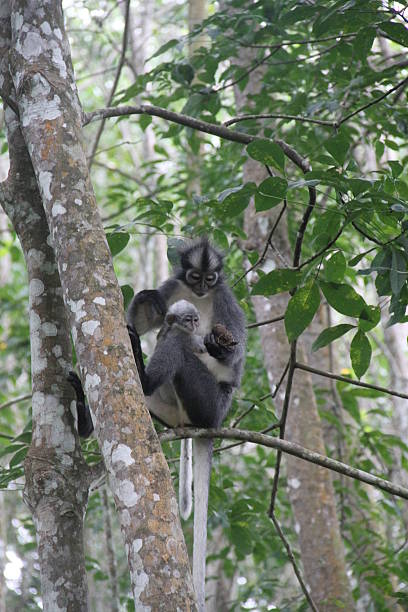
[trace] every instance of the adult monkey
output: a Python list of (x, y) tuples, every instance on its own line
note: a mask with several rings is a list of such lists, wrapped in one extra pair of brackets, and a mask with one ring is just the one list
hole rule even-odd
[[(136, 362), (150, 412), (164, 424), (174, 426), (191, 424), (200, 427), (219, 427), (230, 408), (233, 390), (240, 386), (245, 356), (246, 331), (244, 315), (231, 291), (224, 281), (223, 272), (223, 255), (209, 243), (208, 238), (200, 238), (187, 244), (179, 249), (179, 263), (173, 276), (166, 281), (156, 290), (144, 290), (135, 295), (129, 307), (127, 315), (129, 331)], [(169, 373), (163, 360), (164, 385), (156, 387), (146, 378), (139, 336), (163, 324), (166, 313), (174, 303), (184, 299), (194, 305), (199, 313), (199, 325), (195, 332), (204, 337), (205, 353), (193, 354), (184, 372), (178, 371), (176, 385), (169, 384)], [(194, 460), (195, 502), (194, 525), (193, 578), (200, 612), (205, 610), (205, 560), (206, 550), (208, 493), (213, 446), (212, 440), (196, 439), (194, 443)], [(94, 430), (79, 378), (72, 372), (70, 379), (77, 393), (78, 433), (86, 437)], [(184, 517), (188, 516), (191, 505), (187, 498), (189, 486), (187, 462), (191, 441), (182, 441), (180, 475), (184, 476), (185, 488), (182, 484), (181, 500), (185, 496), (181, 509)], [(177, 359), (177, 355), (166, 354), (166, 362)]]
[[(162, 325), (166, 313), (176, 301), (186, 300), (194, 305), (199, 313), (199, 325), (195, 332), (204, 337), (205, 353), (195, 353), (189, 361), (184, 373), (178, 373), (175, 387), (176, 397), (160, 393), (160, 387), (155, 390), (145, 388), (147, 404), (151, 413), (167, 425), (173, 426), (190, 424), (200, 427), (220, 427), (231, 405), (233, 390), (240, 386), (245, 356), (246, 331), (244, 315), (232, 292), (223, 279), (223, 255), (210, 244), (207, 238), (200, 238), (187, 244), (179, 249), (179, 263), (173, 275), (156, 290), (144, 290), (135, 295), (129, 307), (127, 316), (132, 345), (142, 384), (148, 387), (150, 383), (146, 383), (144, 366), (138, 336)], [(206, 551), (208, 494), (213, 445), (212, 440), (194, 439), (194, 482), (195, 502), (194, 525), (193, 578), (200, 612), (205, 609), (205, 557)], [(186, 500), (189, 479), (184, 476), (188, 473), (185, 463), (189, 455), (189, 441), (182, 441), (180, 474), (181, 478), (181, 512), (188, 516), (190, 504)], [(168, 361), (172, 361), (172, 355), (168, 353)], [(183, 481), (187, 488), (183, 490)]]

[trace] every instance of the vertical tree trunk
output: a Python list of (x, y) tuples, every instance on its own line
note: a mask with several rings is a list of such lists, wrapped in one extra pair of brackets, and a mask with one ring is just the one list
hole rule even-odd
[(105, 536), (107, 559), (107, 564), (109, 579), (111, 590), (111, 612), (118, 612), (118, 602), (117, 575), (116, 561), (114, 551), (112, 535), (111, 517), (110, 514), (109, 500), (106, 487), (103, 487), (101, 491), (105, 530)]
[[(81, 110), (78, 102), (60, 2), (45, 4), (39, 0), (12, 0), (12, 56), (11, 71), (17, 94), (17, 101), (24, 138), (29, 151), (46, 213), (73, 339), (91, 409), (95, 417), (95, 431), (109, 476), (127, 549), (135, 605), (137, 610), (162, 609), (176, 609), (191, 610), (195, 603), (188, 560), (169, 470), (144, 403), (123, 314), (123, 304), (88, 174), (86, 159), (82, 145)], [(41, 286), (33, 284), (34, 298)]]
[[(331, 475), (329, 471), (288, 456), (286, 460), (288, 483), (288, 492), (294, 515), (306, 580), (310, 588), (313, 599), (321, 612), (330, 612), (343, 607), (348, 610), (355, 609), (347, 577), (343, 545), (341, 538)], [(310, 376), (296, 371), (293, 386), (286, 432), (286, 438), (321, 453), (325, 453), (321, 423), (318, 413)], [(272, 391), (283, 373), (289, 358), (289, 346), (282, 321), (274, 324), (260, 327), (260, 332), (266, 370)], [(245, 228), (248, 238), (248, 247), (262, 253), (278, 214), (275, 209), (270, 212), (257, 214), (253, 202), (245, 214)], [(274, 249), (269, 256), (276, 267), (282, 267), (282, 260), (290, 266), (293, 258), (289, 242), (285, 217), (283, 217), (273, 236)], [(257, 321), (273, 318), (285, 312), (288, 300), (287, 296), (281, 294), (269, 300), (262, 297), (253, 297), (253, 303)], [(261, 90), (263, 72), (261, 68), (250, 73), (247, 87), (243, 92), (236, 88), (236, 98), (239, 112), (245, 112), (245, 107), (250, 106), (249, 96)], [(244, 167), (244, 182), (253, 181), (258, 184), (267, 177), (263, 166), (249, 158)], [(253, 61), (254, 50), (243, 49), (239, 62), (248, 67)], [(299, 338), (297, 346), (298, 361), (307, 362), (303, 340)], [(282, 408), (284, 393), (281, 389), (275, 401), (278, 410)]]
[[(5, 114), (10, 154), (10, 171), (7, 189), (2, 203), (18, 234), (27, 264), (30, 295), (29, 309), (31, 346), (33, 403), (32, 402), (33, 441), (25, 463), (26, 478), (25, 499), (33, 514), (37, 531), (43, 601), (44, 610), (87, 610), (87, 591), (82, 531), (88, 491), (87, 472), (74, 431), (70, 405), (73, 395), (66, 378), (71, 361), (71, 347), (58, 273), (53, 252), (49, 244), (49, 232), (31, 164), (15, 113), (7, 106)], [(3, 79), (3, 87), (9, 97), (14, 97), (7, 61), (10, 38), (9, 11), (2, 11), (0, 22), (0, 72)]]

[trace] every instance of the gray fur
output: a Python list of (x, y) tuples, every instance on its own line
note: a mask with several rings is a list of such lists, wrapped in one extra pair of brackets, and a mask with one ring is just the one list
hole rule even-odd
[[(140, 335), (163, 324), (166, 315), (173, 307), (179, 312), (180, 300), (185, 300), (198, 310), (200, 318), (196, 334), (187, 334), (176, 327), (165, 328), (160, 332), (156, 349), (146, 369), (148, 392), (147, 402), (150, 411), (170, 426), (181, 424), (190, 424), (200, 427), (219, 427), (227, 414), (231, 404), (233, 390), (239, 387), (243, 371), (246, 340), (245, 317), (232, 292), (224, 280), (222, 254), (208, 243), (206, 237), (190, 242), (179, 251), (180, 263), (173, 276), (164, 283), (154, 292), (142, 292), (134, 296), (128, 311), (128, 321)], [(200, 612), (205, 610), (205, 564), (207, 529), (208, 495), (212, 453), (212, 440), (196, 440), (194, 444), (194, 486), (195, 492), (193, 578)], [(213, 330), (216, 325), (224, 325), (235, 341), (227, 349), (214, 340)], [(189, 503), (184, 485), (180, 505), (183, 517)], [(204, 338), (205, 352), (198, 352), (194, 347), (195, 340), (194, 336)], [(183, 464), (180, 468), (181, 472), (180, 481), (188, 481), (189, 465)]]

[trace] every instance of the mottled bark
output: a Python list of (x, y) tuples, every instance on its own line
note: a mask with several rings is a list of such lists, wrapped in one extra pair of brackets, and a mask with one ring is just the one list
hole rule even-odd
[(118, 604), (117, 571), (116, 562), (113, 543), (111, 519), (110, 513), (109, 500), (106, 487), (103, 487), (101, 491), (102, 502), (105, 530), (105, 537), (107, 560), (107, 565), (111, 594), (111, 612), (119, 612)]
[[(25, 462), (26, 486), (25, 499), (32, 512), (37, 532), (43, 602), (45, 611), (87, 610), (87, 591), (82, 531), (88, 491), (86, 466), (82, 458), (70, 408), (73, 394), (66, 378), (71, 362), (71, 347), (61, 288), (53, 251), (49, 244), (49, 231), (33, 171), (16, 115), (8, 106), (5, 113), (10, 155), (10, 171), (3, 205), (18, 234), (27, 264), (30, 302), (29, 306), (33, 394), (32, 407), (33, 433), (32, 444)], [(10, 98), (14, 97), (7, 61), (10, 38), (10, 23), (7, 11), (0, 14), (0, 72), (3, 90)]]
[(11, 66), (24, 138), (29, 151), (45, 209), (62, 286), (64, 301), (84, 385), (95, 420), (95, 431), (108, 472), (126, 545), (136, 610), (178, 609), (191, 610), (194, 604), (189, 565), (169, 470), (144, 403), (123, 315), (123, 303), (89, 178), (81, 135), (81, 111), (77, 96), (60, 2), (45, 4), (39, 0), (30, 1), (12, 1), (12, 57)]
[[(289, 497), (294, 514), (296, 531), (298, 535), (304, 573), (314, 601), (321, 612), (330, 612), (343, 607), (351, 611), (354, 607), (346, 572), (343, 544), (341, 539), (331, 475), (329, 471), (288, 456), (286, 464)], [(285, 438), (325, 455), (321, 422), (318, 413), (310, 375), (303, 372), (295, 372)], [(260, 333), (265, 365), (272, 392), (288, 361), (290, 352), (284, 326), (282, 321), (277, 323), (260, 327)], [(256, 213), (253, 201), (245, 213), (245, 228), (248, 238), (247, 247), (262, 253), (278, 214), (276, 209), (263, 213)], [(293, 256), (289, 241), (285, 215), (277, 227), (272, 240), (273, 248), (268, 251), (268, 266), (281, 267), (292, 264)], [(275, 317), (285, 312), (288, 300), (287, 294), (281, 294), (269, 299), (254, 296), (253, 303), (257, 321), (261, 321)], [(236, 88), (237, 107), (240, 113), (248, 111), (249, 96), (260, 91), (262, 86), (263, 68), (250, 73), (248, 85), (243, 92)], [(264, 167), (249, 158), (244, 167), (244, 182), (253, 181), (258, 184), (267, 177)], [(254, 50), (243, 50), (239, 61), (244, 65), (252, 65)], [(300, 337), (297, 346), (297, 359), (302, 362), (308, 361), (303, 341)], [(285, 390), (281, 390), (274, 401), (279, 412), (282, 408)]]

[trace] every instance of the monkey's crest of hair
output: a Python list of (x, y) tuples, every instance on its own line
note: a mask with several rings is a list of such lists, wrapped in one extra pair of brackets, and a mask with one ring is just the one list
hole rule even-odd
[(207, 236), (203, 236), (195, 239), (190, 239), (186, 241), (185, 245), (178, 249), (181, 267), (186, 270), (191, 267), (210, 272), (221, 272), (223, 265), (224, 254), (218, 249), (211, 244)]

